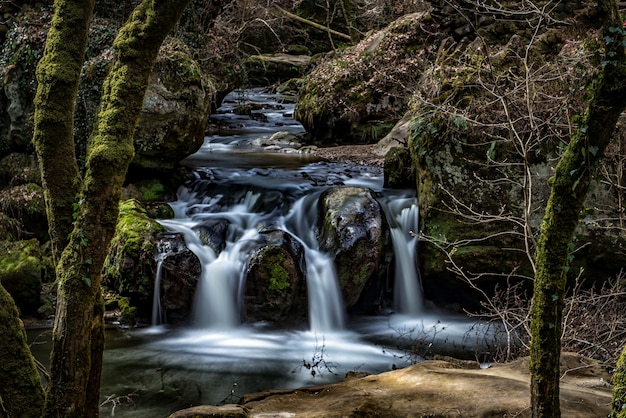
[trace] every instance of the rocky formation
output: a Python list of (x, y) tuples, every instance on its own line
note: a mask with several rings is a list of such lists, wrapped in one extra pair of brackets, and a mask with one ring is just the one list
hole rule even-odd
[[(410, 96), (405, 86), (419, 74), (419, 69), (426, 66), (427, 52), (432, 49), (433, 37), (424, 33), (422, 25), (429, 18), (425, 12), (404, 16), (383, 30), (369, 35), (356, 46), (332, 53), (312, 71), (300, 93), (294, 115), (311, 135), (314, 142), (319, 144), (372, 143), (382, 139), (401, 118), (407, 110)], [(421, 51), (413, 54), (408, 51)]]
[(40, 297), (42, 286), (42, 274), (44, 270), (43, 258), (41, 252), (38, 241), (35, 238), (30, 240), (10, 242), (5, 241), (0, 244), (0, 252), (3, 256), (0, 259), (0, 281), (2, 285), (11, 295), (22, 314), (28, 315), (33, 313), (38, 309), (41, 304)]
[(179, 234), (164, 233), (159, 235), (158, 246), (162, 264), (160, 274), (160, 286), (158, 290), (160, 295), (160, 303), (163, 314), (161, 320), (166, 323), (173, 324), (189, 324), (197, 284), (201, 274), (201, 263), (195, 254), (187, 248), (183, 239)]
[(369, 281), (378, 281), (384, 278), (388, 266), (389, 238), (387, 225), (379, 203), (374, 198), (370, 190), (358, 187), (338, 187), (329, 189), (321, 195), (318, 209), (320, 222), (318, 229), (320, 248), (323, 252), (330, 254), (335, 263), (340, 287), (344, 303), (347, 308), (353, 307), (359, 299), (364, 288)]
[[(331, 54), (311, 73), (300, 94), (295, 113), (317, 143), (373, 142), (395, 122), (406, 134), (385, 139), (379, 147), (408, 146), (413, 166), (398, 177), (406, 180), (402, 187), (415, 181), (420, 203), (421, 263), (426, 296), (436, 302), (452, 299), (462, 306), (479, 309), (477, 295), (466, 285), (470, 279), (489, 292), (505, 277), (518, 281), (531, 277), (535, 242), (549, 190), (551, 171), (571, 133), (583, 111), (588, 92), (585, 87), (599, 62), (589, 51), (590, 44), (600, 45), (594, 9), (576, 0), (563, 2), (551, 10), (547, 21), (520, 3), (504, 2), (495, 9), (460, 0), (453, 3), (431, 1), (423, 12), (405, 16), (381, 31), (369, 35), (355, 47)], [(622, 170), (624, 137), (621, 129), (600, 172), (599, 181), (589, 196), (586, 213), (573, 245), (572, 279), (583, 266), (588, 283), (617, 275), (624, 259)], [(386, 164), (387, 181), (406, 166), (406, 150), (401, 161), (395, 149)], [(518, 15), (526, 15), (528, 24), (521, 24)]]

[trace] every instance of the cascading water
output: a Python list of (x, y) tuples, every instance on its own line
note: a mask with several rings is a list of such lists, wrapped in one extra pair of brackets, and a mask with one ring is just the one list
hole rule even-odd
[(419, 212), (416, 198), (389, 198), (383, 203), (391, 231), (395, 261), (394, 308), (401, 314), (416, 316), (423, 312), (423, 298), (418, 266), (416, 262), (417, 246), (418, 216)]
[[(197, 287), (193, 312), (193, 326), (201, 328), (232, 328), (240, 325), (246, 264), (250, 256), (246, 242), (253, 242), (258, 239), (258, 230), (269, 225), (286, 231), (303, 244), (306, 264), (306, 280), (309, 298), (309, 322), (311, 331), (343, 330), (345, 326), (344, 309), (334, 264), (331, 258), (320, 251), (315, 233), (317, 218), (317, 202), (322, 191), (332, 185), (364, 185), (382, 193), (382, 177), (370, 177), (366, 168), (362, 174), (344, 173), (343, 168), (304, 162), (293, 165), (293, 161), (285, 164), (286, 168), (276, 168), (274, 160), (267, 166), (267, 154), (261, 157), (252, 145), (269, 132), (267, 126), (254, 125), (245, 136), (239, 130), (236, 135), (210, 137), (199, 151), (187, 160), (194, 167), (197, 179), (187, 187), (180, 187), (177, 201), (171, 204), (176, 218), (162, 222), (169, 230), (182, 232), (189, 247), (201, 260), (202, 276)], [(417, 231), (417, 207), (415, 197), (388, 195), (379, 201), (384, 209), (391, 231), (395, 257), (395, 269), (394, 310), (409, 315), (419, 315), (422, 311), (421, 287), (416, 262), (416, 238), (409, 235), (409, 231)], [(201, 241), (198, 230), (209, 219), (226, 219), (228, 223), (228, 236), (225, 246), (216, 253), (212, 247)], [(236, 169), (226, 167), (227, 156), (244, 167)], [(250, 152), (255, 157), (253, 168), (246, 168)], [(268, 118), (278, 120), (281, 116), (270, 112)], [(296, 131), (302, 127), (289, 125), (286, 130)], [(285, 155), (273, 153), (284, 160)]]
[[(466, 347), (467, 331), (475, 321), (430, 311), (422, 312), (421, 290), (416, 265), (416, 238), (408, 233), (417, 230), (417, 208), (414, 196), (384, 190), (380, 167), (355, 166), (313, 161), (304, 155), (262, 151), (254, 144), (276, 131), (302, 132), (302, 126), (284, 115), (293, 113), (293, 105), (285, 104), (279, 113), (268, 107), (266, 124), (235, 115), (232, 110), (240, 101), (227, 98), (218, 118), (224, 118), (222, 126), (236, 126), (236, 132), (210, 137), (198, 152), (183, 162), (193, 170), (195, 178), (179, 189), (177, 201), (171, 203), (175, 217), (161, 222), (168, 230), (183, 235), (186, 247), (198, 257), (202, 268), (192, 313), (193, 327), (173, 329), (165, 325), (144, 330), (128, 330), (121, 337), (107, 339), (102, 393), (139, 393), (132, 407), (117, 406), (115, 416), (138, 418), (169, 415), (176, 409), (201, 404), (218, 404), (237, 385), (237, 397), (259, 390), (335, 382), (352, 369), (376, 373), (410, 364), (406, 353), (397, 349), (399, 331), (409, 347), (418, 338), (427, 338), (433, 346)], [(401, 295), (394, 302), (397, 315), (346, 317), (332, 260), (321, 252), (315, 233), (318, 213), (317, 203), (323, 190), (340, 185), (370, 187), (378, 197), (392, 232), (395, 257), (395, 295)], [(258, 238), (268, 231), (282, 230), (304, 246), (308, 295), (310, 330), (276, 329), (263, 323), (241, 323), (246, 266), (251, 254), (264, 244)], [(159, 294), (160, 285), (156, 283), (153, 324), (165, 317), (158, 304), (169, 295)], [(175, 254), (186, 253), (176, 238)], [(256, 97), (266, 101), (270, 95), (255, 93)], [(332, 365), (332, 370), (320, 368), (322, 364)], [(163, 263), (156, 268), (161, 273)]]
[(320, 193), (318, 192), (299, 199), (285, 220), (285, 225), (291, 225), (291, 232), (304, 244), (307, 270), (307, 286), (309, 298), (309, 318), (311, 331), (331, 331), (345, 329), (344, 308), (335, 268), (333, 261), (328, 255), (321, 252), (315, 234), (315, 222), (317, 217), (316, 208)]
[(163, 265), (163, 261), (166, 255), (160, 251), (157, 258), (157, 265), (155, 277), (153, 299), (153, 303), (151, 319), (151, 323), (154, 327), (160, 325), (165, 322), (160, 300), (160, 293)]

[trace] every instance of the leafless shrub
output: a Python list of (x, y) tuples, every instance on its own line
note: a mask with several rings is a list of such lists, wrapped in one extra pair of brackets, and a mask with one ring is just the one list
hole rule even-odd
[[(576, 281), (565, 299), (564, 318), (562, 341), (562, 350), (576, 353), (599, 361), (611, 367), (615, 366), (621, 352), (626, 335), (626, 320), (623, 314), (626, 310), (626, 273), (622, 272), (616, 277), (597, 287), (584, 288), (582, 281)], [(531, 299), (520, 285), (498, 288), (489, 303), (484, 303), (485, 310), (478, 315), (492, 324), (493, 338), (491, 357), (495, 362), (505, 362), (529, 354), (530, 332), (530, 307)]]

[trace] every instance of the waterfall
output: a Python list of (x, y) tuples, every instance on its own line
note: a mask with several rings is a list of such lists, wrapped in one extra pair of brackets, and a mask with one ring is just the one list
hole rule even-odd
[(151, 320), (151, 325), (156, 326), (161, 325), (164, 321), (164, 317), (160, 301), (160, 293), (162, 270), (162, 266), (165, 254), (160, 252), (157, 258), (157, 265), (154, 286), (153, 302)]
[(303, 245), (305, 250), (307, 288), (309, 299), (309, 319), (311, 331), (330, 331), (343, 330), (345, 321), (344, 316), (344, 307), (337, 276), (333, 260), (326, 254), (319, 251), (319, 245), (315, 236), (315, 227), (317, 220), (317, 204), (321, 191), (306, 196), (300, 199), (294, 204), (293, 208), (286, 218), (285, 225), (294, 236), (298, 238)]
[[(219, 205), (220, 197), (199, 199), (185, 188), (181, 188), (178, 193), (178, 200), (171, 204), (175, 211), (177, 218), (159, 222), (169, 230), (181, 233), (187, 246), (200, 260), (202, 272), (196, 289), (192, 314), (194, 326), (200, 328), (234, 328), (240, 324), (240, 319), (244, 274), (247, 255), (246, 246), (259, 237), (256, 226), (261, 220), (259, 215), (251, 212), (260, 195), (248, 191), (239, 203), (222, 209)], [(229, 231), (225, 248), (217, 255), (210, 245), (205, 244), (194, 228), (211, 218), (229, 220)]]
[(390, 226), (393, 245), (395, 262), (394, 291), (394, 307), (400, 314), (417, 315), (423, 312), (423, 297), (416, 257), (417, 253), (417, 237), (410, 234), (418, 230), (418, 218), (419, 212), (416, 198), (390, 198), (382, 202)]
[(202, 275), (195, 294), (193, 322), (195, 327), (202, 328), (233, 328), (240, 325), (240, 314), (242, 310), (241, 306), (246, 254), (243, 249), (249, 240), (253, 240), (259, 235), (255, 229), (250, 229), (235, 243), (228, 243), (226, 247), (215, 260), (202, 266)]

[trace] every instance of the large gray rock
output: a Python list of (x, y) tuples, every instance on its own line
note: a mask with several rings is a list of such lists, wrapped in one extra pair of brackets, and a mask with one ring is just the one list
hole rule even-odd
[(374, 198), (370, 189), (359, 187), (346, 186), (329, 189), (321, 195), (319, 203), (319, 241), (321, 250), (331, 255), (334, 260), (344, 303), (348, 309), (355, 305), (368, 281), (380, 279), (385, 275), (388, 264), (387, 252), (389, 241), (389, 233), (380, 204)]

